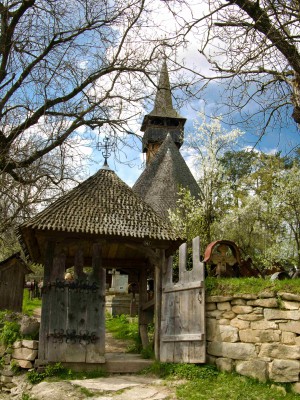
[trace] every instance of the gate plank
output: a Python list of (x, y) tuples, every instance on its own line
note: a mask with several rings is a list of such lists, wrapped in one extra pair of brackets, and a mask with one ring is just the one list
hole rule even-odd
[(95, 343), (90, 343), (86, 345), (86, 357), (85, 361), (88, 363), (105, 363), (105, 295), (106, 271), (102, 265), (102, 249), (100, 241), (99, 243), (94, 243), (93, 248), (93, 258), (92, 262), (93, 266), (93, 272), (92, 277), (98, 288), (99, 289), (93, 291), (88, 294), (89, 298), (87, 300), (87, 326), (89, 329), (89, 333), (95, 332), (96, 338)]
[(179, 258), (179, 282), (175, 284), (169, 279), (172, 269), (172, 263), (167, 263), (167, 270), (162, 276), (162, 284), (163, 288), (162, 295), (161, 338), (160, 345), (160, 361), (167, 362), (183, 362), (196, 363), (205, 362), (205, 342), (204, 285), (204, 265), (200, 261), (200, 241), (198, 237), (193, 240), (193, 269), (188, 271), (186, 268), (187, 262), (187, 244), (180, 245)]

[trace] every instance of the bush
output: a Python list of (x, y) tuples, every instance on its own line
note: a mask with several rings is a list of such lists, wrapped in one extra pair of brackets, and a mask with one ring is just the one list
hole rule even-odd
[(0, 332), (0, 342), (4, 344), (6, 346), (12, 345), (15, 341), (21, 338), (20, 330), (20, 326), (18, 322), (14, 321), (5, 321), (2, 328)]

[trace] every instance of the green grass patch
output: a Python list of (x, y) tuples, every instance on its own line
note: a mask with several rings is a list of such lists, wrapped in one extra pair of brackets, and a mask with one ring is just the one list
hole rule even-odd
[(111, 333), (115, 339), (128, 340), (127, 352), (132, 353), (139, 353), (145, 359), (154, 358), (153, 342), (154, 330), (154, 326), (149, 323), (148, 330), (148, 334), (150, 342), (148, 346), (143, 349), (139, 333), (138, 318), (136, 317), (133, 318), (126, 315), (115, 316), (107, 315), (106, 320), (106, 327), (107, 331)]
[(134, 353), (139, 353), (142, 349), (141, 342), (139, 334), (138, 319), (129, 317), (125, 315), (115, 316), (114, 317), (109, 315), (106, 319), (106, 329), (111, 332), (114, 338), (118, 339), (131, 341), (128, 347), (128, 351)]
[(296, 294), (300, 294), (300, 283), (299, 279), (290, 279), (270, 281), (269, 279), (255, 278), (216, 278), (208, 277), (205, 281), (206, 295), (225, 295), (248, 294), (255, 294), (259, 296), (260, 293), (266, 291), (274, 292), (276, 294), (279, 292), (287, 292)]
[(261, 383), (255, 380), (234, 374), (220, 373), (218, 375), (208, 378), (192, 380), (183, 385), (180, 385), (177, 389), (177, 396), (178, 400), (232, 400), (283, 400), (281, 399), (290, 400), (299, 400), (300, 396), (292, 392), (290, 385), (281, 386), (269, 383)]
[(29, 292), (27, 289), (24, 289), (23, 297), (22, 312), (27, 315), (32, 316), (35, 309), (41, 307), (42, 303), (42, 300), (38, 298), (36, 298), (30, 299)]
[(293, 400), (300, 399), (299, 395), (292, 392), (291, 384), (278, 385), (275, 383), (261, 383), (256, 380), (233, 373), (232, 374), (218, 371), (215, 366), (209, 365), (162, 363), (158, 362), (154, 362), (154, 364), (142, 372), (147, 374), (150, 373), (164, 379), (183, 380), (187, 382), (179, 385), (176, 390), (177, 400), (258, 400)]
[(167, 378), (176, 379), (185, 379), (189, 380), (200, 379), (210, 379), (217, 376), (219, 373), (215, 366), (209, 365), (182, 364), (168, 363), (163, 363), (156, 361), (149, 367), (142, 372), (145, 374), (154, 374), (160, 378), (169, 379)]
[(87, 397), (94, 397), (96, 394), (88, 389), (84, 387), (81, 387), (80, 390), (80, 392), (86, 396)]
[(28, 372), (27, 377), (28, 381), (33, 384), (36, 384), (44, 380), (51, 381), (69, 380), (78, 379), (91, 379), (101, 377), (105, 377), (108, 375), (106, 371), (102, 369), (97, 369), (90, 371), (83, 371), (77, 372), (72, 370), (65, 367), (60, 363), (50, 364), (46, 366), (44, 372), (38, 372), (34, 370)]
[(27, 393), (22, 393), (22, 395), (21, 400), (36, 400), (36, 398), (32, 397)]
[(106, 321), (106, 329), (113, 334), (113, 337), (117, 339), (137, 341), (139, 339), (138, 326), (138, 318), (130, 318), (124, 314), (119, 316), (107, 316)]

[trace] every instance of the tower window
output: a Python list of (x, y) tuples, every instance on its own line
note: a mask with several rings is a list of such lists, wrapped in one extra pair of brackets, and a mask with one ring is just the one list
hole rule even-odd
[(170, 118), (166, 119), (166, 122), (167, 126), (172, 126), (176, 127), (179, 126), (179, 121), (177, 119), (173, 119)]
[(164, 125), (163, 120), (158, 118), (156, 119), (152, 119), (151, 121), (151, 125), (157, 125), (161, 126)]

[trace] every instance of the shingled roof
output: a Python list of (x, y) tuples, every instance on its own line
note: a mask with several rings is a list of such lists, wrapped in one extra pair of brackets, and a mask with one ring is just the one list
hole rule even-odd
[(145, 131), (149, 118), (149, 116), (174, 118), (178, 120), (186, 121), (186, 118), (183, 118), (173, 107), (171, 90), (169, 76), (166, 61), (164, 59), (161, 69), (158, 83), (158, 87), (155, 99), (154, 106), (153, 110), (147, 115), (145, 115), (142, 125), (141, 130)]
[(100, 235), (103, 236), (114, 236), (140, 238), (148, 238), (162, 240), (177, 240), (178, 237), (169, 224), (164, 221), (154, 212), (152, 208), (138, 197), (129, 186), (124, 183), (113, 171), (108, 168), (102, 168), (95, 174), (56, 201), (44, 210), (19, 227), (19, 231), (21, 235), (27, 230), (58, 231)]
[(199, 187), (196, 181), (170, 135), (168, 134), (162, 145), (153, 159), (140, 176), (133, 187), (134, 192), (143, 198), (159, 215), (165, 219), (168, 217), (168, 210), (176, 208), (176, 202), (178, 198), (178, 191), (180, 187), (188, 188), (192, 195), (197, 198), (199, 197)]

